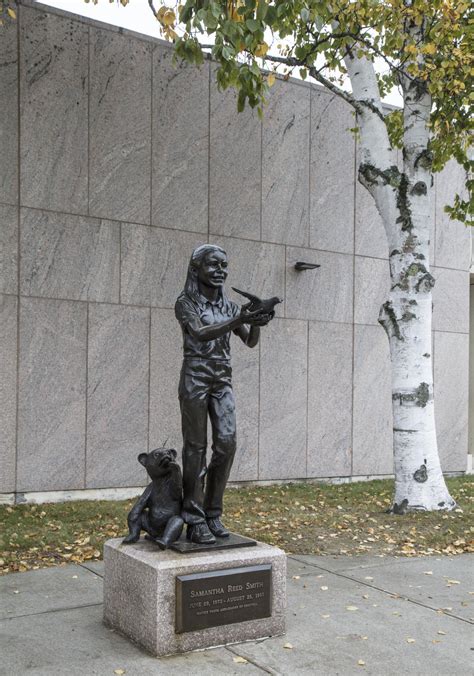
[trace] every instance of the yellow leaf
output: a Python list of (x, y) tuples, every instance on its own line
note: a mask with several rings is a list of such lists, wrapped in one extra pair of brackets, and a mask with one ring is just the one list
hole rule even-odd
[(256, 57), (264, 57), (268, 51), (269, 47), (269, 45), (265, 42), (263, 42), (258, 45), (257, 46), (254, 53)]
[(407, 638), (406, 641), (408, 643), (415, 643), (415, 639), (411, 638)]
[(267, 81), (269, 86), (272, 87), (275, 83), (276, 78), (274, 73), (270, 73), (268, 76)]
[(436, 45), (433, 43), (429, 43), (423, 46), (423, 50), (426, 54), (430, 54), (432, 55), (436, 53), (437, 49)]
[(16, 14), (15, 10), (9, 7), (7, 10), (8, 14), (12, 19), (16, 19)]
[(351, 611), (356, 611), (359, 609), (355, 606), (351, 605), (346, 607), (346, 610)]
[(244, 22), (244, 16), (238, 13), (239, 7), (244, 6), (246, 2), (243, 0), (229, 0), (227, 3), (227, 8), (231, 19), (237, 22)]
[(360, 666), (365, 666), (366, 662), (361, 659), (359, 659), (357, 664)]
[(291, 643), (287, 643), (282, 646), (286, 649), (293, 649), (293, 645)]
[(235, 656), (237, 657), (233, 657), (233, 662), (239, 664), (243, 664), (248, 663), (248, 660), (240, 656)]
[(163, 15), (161, 21), (165, 26), (172, 26), (176, 20), (176, 16), (173, 10), (167, 8)]
[(117, 676), (122, 676), (127, 672), (125, 670), (121, 669), (115, 669), (114, 672)]

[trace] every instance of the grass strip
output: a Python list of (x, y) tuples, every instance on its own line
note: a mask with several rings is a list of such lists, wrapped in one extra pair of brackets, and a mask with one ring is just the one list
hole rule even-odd
[[(225, 523), (231, 530), (283, 548), (287, 553), (355, 556), (364, 554), (406, 556), (449, 554), (453, 555), (474, 551), (474, 476), (447, 479), (449, 490), (459, 505), (454, 512), (421, 512), (397, 516), (387, 513), (393, 493), (393, 480), (381, 480), (340, 485), (307, 483), (229, 488), (225, 496)], [(74, 562), (79, 563), (102, 558), (103, 543), (110, 538), (123, 536), (127, 533), (126, 518), (134, 501), (81, 501), (56, 504), (0, 506), (0, 573), (23, 571)]]

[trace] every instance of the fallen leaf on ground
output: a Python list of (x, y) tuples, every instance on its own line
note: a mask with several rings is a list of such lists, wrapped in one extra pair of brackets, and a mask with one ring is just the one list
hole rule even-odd
[(122, 669), (115, 669), (114, 672), (117, 676), (121, 676), (126, 673), (126, 671)]
[(370, 576), (367, 576), (363, 579), (368, 580), (373, 580), (374, 578)]
[(413, 638), (407, 638), (406, 641), (408, 643), (415, 643), (415, 639)]
[(425, 571), (424, 574), (427, 575), (431, 575), (434, 573), (431, 571)]
[(358, 607), (351, 605), (346, 607), (346, 610), (351, 611), (357, 611), (358, 609)]
[(359, 659), (357, 664), (360, 666), (365, 666), (366, 662), (361, 659)]
[(288, 649), (293, 649), (293, 645), (291, 643), (287, 643), (285, 644), (284, 644), (283, 648)]
[(446, 632), (442, 631), (443, 630), (439, 630), (436, 632), (440, 635), (446, 635)]
[(300, 578), (300, 576), (298, 575), (296, 575), (292, 577), (292, 579), (297, 580), (301, 579)]
[(233, 656), (233, 662), (236, 663), (241, 664), (248, 663), (248, 660), (243, 657), (239, 656), (235, 656), (234, 658)]
[(326, 586), (321, 586), (321, 590), (326, 591), (328, 590), (328, 587)]
[(455, 585), (460, 584), (460, 581), (451, 579), (448, 579), (447, 582), (449, 584), (453, 584)]

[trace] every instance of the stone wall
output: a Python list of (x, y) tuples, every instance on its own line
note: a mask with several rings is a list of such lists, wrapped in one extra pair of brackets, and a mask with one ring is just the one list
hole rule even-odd
[[(224, 246), (230, 258), (230, 285), (285, 298), (255, 351), (234, 342), (234, 378), (238, 409), (239, 449), (232, 475), (234, 482), (386, 475), (392, 472), (390, 374), (387, 339), (377, 323), (378, 310), (388, 288), (387, 248), (383, 229), (370, 197), (355, 179), (356, 142), (348, 130), (354, 122), (347, 105), (320, 89), (297, 82), (276, 82), (263, 123), (249, 110), (237, 116), (234, 94), (216, 91), (209, 62), (200, 68), (173, 65), (171, 48), (162, 42), (24, 1), (17, 22), (3, 30), (0, 42), (0, 164), (1, 284), (0, 494), (136, 487), (146, 481), (136, 454), (165, 442), (180, 447), (177, 387), (182, 342), (172, 306), (184, 282), (190, 251), (207, 240)], [(442, 465), (446, 471), (465, 471), (467, 445), (469, 305), (469, 236), (464, 227), (450, 222), (441, 209), (460, 178), (452, 166), (436, 182), (436, 226), (432, 249), (435, 278), (434, 338), (436, 405)], [(321, 264), (317, 271), (295, 272), (297, 259)]]

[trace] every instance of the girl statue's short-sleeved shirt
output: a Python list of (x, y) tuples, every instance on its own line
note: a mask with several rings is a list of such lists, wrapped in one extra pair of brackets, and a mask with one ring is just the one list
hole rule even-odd
[(197, 317), (203, 325), (209, 325), (235, 318), (240, 315), (240, 308), (236, 303), (226, 298), (219, 297), (215, 302), (212, 302), (201, 296), (198, 302), (183, 292), (178, 298), (175, 305), (175, 314), (181, 326), (183, 335), (183, 351), (185, 359), (202, 359), (220, 361), (230, 361), (230, 331), (218, 338), (208, 341), (200, 341), (191, 335), (187, 328), (188, 323)]

